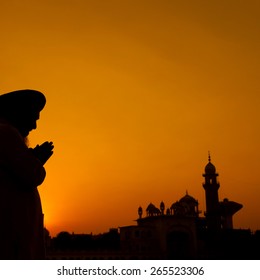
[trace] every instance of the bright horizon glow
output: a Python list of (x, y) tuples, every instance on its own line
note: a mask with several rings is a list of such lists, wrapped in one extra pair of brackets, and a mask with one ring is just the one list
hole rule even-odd
[(234, 216), (234, 227), (260, 229), (259, 215), (260, 183), (259, 179), (260, 139), (259, 35), (260, 31), (259, 13), (260, 5), (257, 1), (198, 1), (113, 0), (109, 1), (81, 0), (31, 1), (5, 0), (0, 2), (2, 12), (0, 23), (2, 29), (1, 58), (1, 94), (18, 89), (29, 88), (42, 91), (47, 97), (46, 108), (42, 111), (37, 130), (28, 135), (31, 146), (47, 141), (54, 141), (54, 156), (46, 164), (47, 176), (45, 182), (39, 187), (45, 218), (45, 224), (52, 236), (61, 231), (80, 233), (99, 233), (107, 231), (111, 228), (134, 224), (139, 206), (146, 208), (151, 201), (158, 207), (161, 201), (168, 207), (187, 193), (199, 200), (199, 209), (205, 212), (205, 199), (202, 174), (207, 163), (207, 152), (211, 152), (212, 161), (218, 172), (220, 185), (219, 194), (220, 200), (226, 198), (243, 204), (243, 208)]

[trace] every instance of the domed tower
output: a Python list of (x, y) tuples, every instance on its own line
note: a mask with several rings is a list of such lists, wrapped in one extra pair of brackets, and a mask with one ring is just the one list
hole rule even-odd
[(202, 175), (205, 179), (205, 183), (203, 183), (203, 187), (205, 191), (206, 201), (206, 215), (207, 225), (209, 230), (217, 230), (221, 228), (221, 219), (219, 207), (219, 203), (218, 190), (220, 186), (218, 182), (217, 183), (217, 178), (218, 174), (216, 173), (216, 169), (214, 165), (211, 163), (211, 158), (209, 153), (208, 161), (209, 161), (205, 168), (205, 174)]
[(165, 205), (163, 201), (160, 203), (161, 216), (162, 215), (164, 215), (165, 207)]
[(138, 212), (139, 218), (140, 220), (142, 218), (143, 210), (141, 206), (138, 208)]
[(186, 195), (179, 200), (180, 203), (186, 206), (186, 215), (189, 216), (198, 217), (199, 213), (198, 206), (198, 201), (196, 199), (189, 195), (187, 191), (186, 190)]

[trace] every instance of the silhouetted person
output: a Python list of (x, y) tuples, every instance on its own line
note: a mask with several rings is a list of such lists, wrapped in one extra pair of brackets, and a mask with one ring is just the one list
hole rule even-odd
[(28, 148), (26, 144), (26, 138), (31, 130), (36, 129), (36, 122), (39, 118), (40, 112), (44, 107), (46, 102), (45, 96), (40, 92), (32, 90), (20, 90), (0, 95), (0, 259), (45, 259), (43, 223), (43, 217), (40, 198), (37, 188), (44, 180), (46, 174), (43, 166), (52, 154), (53, 146), (52, 142), (46, 142), (41, 145), (38, 145), (33, 149)]

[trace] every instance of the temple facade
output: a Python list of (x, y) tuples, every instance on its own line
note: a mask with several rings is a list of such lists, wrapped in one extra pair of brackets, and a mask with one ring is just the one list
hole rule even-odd
[(163, 200), (158, 207), (151, 203), (145, 208), (145, 212), (141, 206), (138, 209), (138, 217), (136, 225), (120, 227), (121, 250), (131, 258), (136, 259), (190, 259), (207, 258), (208, 255), (214, 255), (217, 249), (223, 247), (218, 245), (224, 232), (233, 230), (233, 215), (242, 208), (241, 204), (231, 201), (226, 198), (220, 202), (218, 192), (220, 185), (217, 179), (218, 175), (209, 155), (208, 161), (203, 174), (204, 180), (203, 187), (205, 191), (206, 205), (206, 210), (203, 217), (198, 206), (198, 200), (187, 193), (179, 200), (173, 203), (170, 207), (166, 208)]

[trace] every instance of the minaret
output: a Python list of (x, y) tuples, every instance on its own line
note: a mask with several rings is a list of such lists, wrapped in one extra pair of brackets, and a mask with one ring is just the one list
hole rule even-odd
[(138, 208), (138, 212), (139, 218), (140, 220), (142, 218), (143, 210), (141, 206)]
[(217, 183), (217, 178), (218, 174), (216, 173), (216, 169), (214, 165), (211, 163), (211, 158), (209, 153), (208, 159), (208, 163), (205, 168), (205, 174), (202, 175), (205, 179), (205, 183), (203, 183), (203, 188), (205, 189), (206, 203), (206, 214), (207, 226), (209, 230), (219, 230), (221, 227), (221, 223), (220, 208), (219, 203), (218, 190), (220, 186), (218, 182)]
[(164, 215), (165, 207), (165, 205), (163, 201), (160, 203), (161, 216), (162, 215)]

